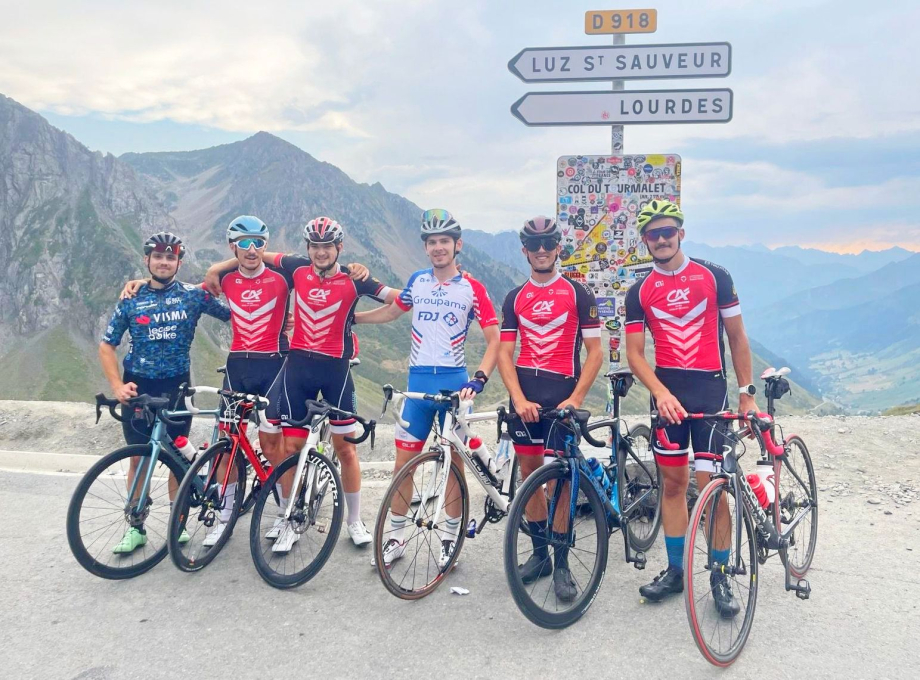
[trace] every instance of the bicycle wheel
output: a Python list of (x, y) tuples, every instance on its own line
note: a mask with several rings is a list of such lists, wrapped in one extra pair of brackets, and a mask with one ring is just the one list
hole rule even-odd
[[(536, 470), (522, 484), (510, 509), (504, 542), (504, 568), (513, 598), (521, 612), (532, 622), (544, 628), (555, 629), (567, 627), (583, 616), (597, 595), (605, 573), (608, 547), (608, 531), (605, 508), (599, 495), (583, 469), (578, 472), (576, 507), (586, 504), (590, 507), (590, 513), (571, 513), (571, 462), (555, 461)], [(547, 555), (543, 563), (554, 564), (557, 570), (564, 559), (568, 566), (575, 589), (574, 597), (561, 599), (556, 595), (553, 578), (541, 577), (524, 584), (518, 565), (524, 563), (535, 553), (535, 543), (546, 544)], [(525, 511), (535, 502), (541, 505), (547, 501), (547, 527), (553, 527), (552, 537), (534, 536)]]
[[(221, 439), (205, 451), (195, 460), (184, 478), (177, 494), (169, 519), (168, 536), (170, 558), (181, 571), (192, 572), (201, 570), (213, 560), (229, 540), (239, 517), (245, 488), (245, 462), (241, 453), (232, 451), (232, 440)], [(235, 466), (238, 480), (235, 494), (232, 499), (227, 497), (227, 487), (219, 470), (224, 465)], [(218, 528), (222, 522), (225, 528)]]
[[(259, 494), (253, 507), (250, 529), (250, 548), (256, 569), (265, 581), (274, 587), (284, 589), (299, 586), (311, 579), (321, 570), (331, 555), (339, 536), (344, 516), (342, 482), (335, 466), (327, 457), (312, 449), (308, 452), (302, 480), (293, 479), (301, 453), (295, 454), (286, 459), (274, 470)], [(294, 495), (289, 520), (284, 519), (288, 501), (282, 494), (296, 487), (298, 491)]]
[[(469, 515), (469, 498), (465, 479), (461, 471), (459, 457), (454, 454), (449, 471), (444, 470), (445, 455), (441, 450), (434, 448), (413, 458), (396, 474), (383, 498), (375, 525), (374, 540), (374, 562), (382, 582), (389, 592), (402, 599), (415, 600), (426, 596), (436, 589), (455, 565), (463, 546)], [(455, 544), (445, 563), (440, 564), (443, 540), (454, 540)], [(457, 532), (456, 536), (448, 530), (448, 518), (455, 518)], [(413, 496), (419, 501), (412, 505)]]
[(628, 519), (628, 540), (635, 551), (647, 551), (653, 545), (660, 527), (661, 519), (661, 494), (662, 482), (660, 470), (650, 445), (650, 431), (647, 425), (637, 425), (629, 431), (631, 442), (623, 441), (618, 456), (618, 467), (620, 498), (620, 507), (625, 510), (636, 504)]
[[(151, 445), (134, 445), (119, 449), (105, 456), (90, 468), (76, 488), (69, 504), (66, 523), (68, 543), (75, 558), (90, 573), (106, 579), (127, 579), (146, 572), (162, 560), (167, 554), (167, 523), (170, 510), (170, 485), (176, 488), (185, 473), (182, 464), (166, 452), (161, 452), (151, 470)], [(143, 509), (128, 501), (131, 458), (137, 459), (137, 474), (139, 478), (134, 498), (138, 498), (144, 477), (151, 471), (147, 500)], [(144, 543), (129, 551), (114, 552), (123, 547), (123, 538), (132, 527), (144, 532)]]
[[(715, 478), (701, 492), (690, 518), (686, 540), (684, 559), (684, 597), (688, 619), (694, 639), (701, 653), (712, 664), (722, 667), (730, 665), (739, 655), (747, 640), (753, 621), (757, 595), (757, 545), (752, 518), (743, 502), (738, 505), (733, 486), (727, 478)], [(739, 609), (735, 616), (717, 611), (713, 591), (724, 586), (729, 588)], [(715, 550), (728, 550), (728, 556), (722, 561), (716, 560), (713, 554)]]
[(817, 488), (813, 464), (804, 441), (796, 435), (792, 435), (786, 441), (779, 481), (779, 504), (780, 520), (776, 527), (782, 531), (798, 515), (804, 511), (805, 515), (789, 536), (789, 547), (780, 553), (782, 561), (790, 560), (790, 573), (797, 578), (803, 578), (809, 569), (813, 560), (817, 538), (818, 518)]

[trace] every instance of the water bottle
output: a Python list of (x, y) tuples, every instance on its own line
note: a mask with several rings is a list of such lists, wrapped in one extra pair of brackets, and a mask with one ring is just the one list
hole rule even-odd
[(611, 494), (611, 483), (603, 467), (596, 458), (587, 458), (587, 463), (591, 473), (603, 488), (605, 496), (609, 498)]
[(506, 433), (501, 434), (499, 446), (494, 459), (496, 469), (498, 470), (497, 477), (499, 481), (503, 481), (509, 477), (512, 463), (512, 442), (510, 436)]
[(186, 436), (179, 436), (174, 441), (175, 446), (186, 460), (190, 462), (194, 460), (197, 454), (197, 450), (189, 441)]
[(774, 468), (772, 461), (758, 461), (756, 471), (757, 475), (760, 479), (764, 488), (768, 502), (767, 506), (772, 505), (776, 497)]
[(497, 470), (495, 463), (488, 449), (482, 440), (477, 437), (472, 437), (469, 442), (469, 447), (474, 455), (479, 459), (485, 469), (488, 469), (490, 473), (495, 474)]
[[(198, 473), (199, 478), (204, 482), (208, 477), (210, 469), (210, 462), (208, 462), (199, 468)], [(199, 447), (197, 451), (196, 456), (200, 456), (208, 449), (210, 445), (208, 442), (203, 442)]]
[(766, 509), (769, 508), (770, 501), (769, 499), (761, 477), (754, 473), (746, 475), (746, 478), (762, 508)]

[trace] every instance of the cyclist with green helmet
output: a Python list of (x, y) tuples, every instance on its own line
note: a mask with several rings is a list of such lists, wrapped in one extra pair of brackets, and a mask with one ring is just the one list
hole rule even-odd
[[(666, 430), (670, 442), (679, 444), (678, 451), (665, 450), (657, 440), (652, 445), (663, 479), (662, 518), (669, 565), (653, 582), (640, 588), (641, 596), (652, 602), (683, 591), (684, 538), (688, 523), (686, 496), (689, 480), (688, 455), (692, 444), (697, 479), (700, 489), (707, 483), (723, 451), (724, 431), (704, 422), (683, 420), (688, 412), (716, 413), (729, 407), (723, 337), (726, 331), (738, 382), (739, 412), (755, 410), (751, 352), (742, 320), (739, 301), (730, 274), (724, 268), (707, 261), (686, 256), (682, 250), (684, 215), (676, 203), (654, 199), (638, 212), (637, 223), (641, 237), (653, 260), (653, 270), (627, 293), (625, 326), (627, 359), (632, 372), (652, 393), (652, 406), (668, 424)], [(713, 568), (710, 579), (715, 607), (720, 615), (729, 619), (741, 611), (724, 574)], [(724, 565), (729, 561), (730, 540), (714, 538), (713, 558)], [(730, 536), (730, 519), (725, 502), (717, 510), (717, 536)], [(651, 334), (656, 349), (654, 370), (644, 356), (646, 328)]]

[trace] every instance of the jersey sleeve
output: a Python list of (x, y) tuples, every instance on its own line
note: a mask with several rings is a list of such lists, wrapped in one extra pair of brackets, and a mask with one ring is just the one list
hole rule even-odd
[(408, 311), (413, 307), (412, 290), (414, 282), (421, 272), (415, 272), (409, 279), (406, 285), (394, 302), (404, 311)]
[(203, 313), (225, 322), (229, 321), (231, 317), (231, 312), (228, 306), (223, 303), (209, 292), (201, 290), (201, 309)]
[(740, 302), (730, 273), (724, 268), (719, 265), (710, 262), (706, 262), (706, 266), (712, 273), (715, 279), (717, 300), (721, 317), (725, 318), (736, 316), (741, 314)]
[[(385, 285), (375, 278), (370, 276), (363, 281), (354, 281), (358, 296), (367, 296), (380, 302), (384, 302), (392, 289)], [(347, 268), (343, 268), (343, 270), (347, 272)]]
[(121, 300), (117, 305), (102, 338), (102, 341), (115, 347), (119, 345), (125, 332), (129, 330), (129, 316), (126, 307), (128, 300)]
[(471, 286), (473, 294), (474, 314), (481, 328), (497, 325), (498, 321), (494, 307), (486, 289), (484, 285), (476, 279), (464, 273), (464, 276), (468, 281)]
[(634, 333), (643, 332), (645, 327), (645, 312), (641, 303), (640, 290), (644, 279), (632, 285), (626, 295), (625, 304), (626, 313), (625, 318), (625, 333)]
[(515, 342), (517, 337), (519, 322), (517, 314), (515, 310), (515, 303), (517, 296), (522, 288), (518, 287), (509, 292), (504, 300), (502, 310), (503, 314), (500, 335), (501, 342)]
[(596, 299), (594, 293), (585, 286), (579, 282), (573, 282), (580, 329), (583, 338), (600, 338), (601, 334), (601, 326), (598, 312)]
[(310, 258), (291, 254), (278, 254), (274, 261), (268, 263), (276, 268), (291, 274), (299, 268), (309, 266), (313, 263)]

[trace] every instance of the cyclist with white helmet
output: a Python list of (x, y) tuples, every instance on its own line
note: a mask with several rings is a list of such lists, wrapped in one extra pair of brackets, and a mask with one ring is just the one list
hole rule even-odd
[[(384, 323), (394, 320), (406, 312), (412, 311), (412, 331), (408, 391), (434, 393), (444, 390), (460, 391), (461, 399), (471, 399), (482, 390), (495, 366), (499, 337), (495, 312), (485, 287), (468, 273), (460, 271), (456, 259), (462, 248), (461, 227), (447, 210), (434, 209), (423, 212), (420, 234), (432, 267), (412, 274), (403, 290), (391, 305), (355, 315), (357, 323)], [(436, 416), (443, 422), (446, 407), (407, 399), (403, 404), (402, 419), (410, 423), (407, 429), (397, 424), (394, 473), (422, 450)], [(408, 506), (391, 509), (391, 533), (383, 552), (387, 567), (405, 552), (404, 531), (406, 527)], [(471, 379), (466, 371), (465, 341), (473, 319), (478, 321), (488, 345), (478, 369)], [(448, 506), (439, 562), (442, 567), (449, 562), (461, 527), (459, 509)], [(457, 496), (448, 489), (448, 497)]]
[[(520, 465), (523, 480), (544, 464), (545, 457), (564, 449), (563, 433), (551, 419), (541, 417), (538, 409), (580, 408), (602, 365), (601, 329), (594, 294), (582, 284), (566, 277), (557, 271), (562, 234), (555, 221), (549, 217), (537, 216), (527, 221), (519, 231), (522, 250), (531, 268), (530, 279), (509, 292), (504, 301), (498, 367), (509, 393), (511, 417), (508, 428)], [(554, 540), (554, 554), (549, 556), (547, 516), (546, 500), (539, 495), (527, 506), (526, 515), (535, 551), (519, 569), (523, 582), (528, 583), (552, 574), (555, 595), (562, 602), (572, 601), (578, 593), (568, 565), (568, 545), (565, 537)], [(581, 367), (580, 352), (583, 343), (587, 351), (586, 363)], [(514, 354), (518, 338), (521, 348), (516, 360)]]

